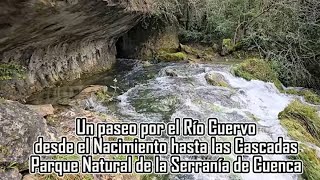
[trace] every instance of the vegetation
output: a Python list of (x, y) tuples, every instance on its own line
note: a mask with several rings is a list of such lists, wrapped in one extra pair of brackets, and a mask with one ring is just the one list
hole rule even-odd
[(302, 96), (303, 96), (306, 101), (306, 102), (317, 105), (320, 105), (320, 96), (312, 90), (307, 89), (301, 90), (292, 89), (288, 89), (287, 91), (286, 89), (286, 93), (291, 94)]
[[(320, 145), (320, 118), (315, 108), (304, 104), (298, 101), (294, 101), (282, 112), (279, 114), (279, 118), (283, 127), (287, 129), (289, 135), (294, 139), (301, 142), (306, 143), (304, 142), (312, 143), (318, 146)], [(305, 179), (309, 179), (313, 180), (320, 179), (320, 171), (319, 173), (320, 165), (320, 160), (315, 150), (310, 148), (305, 145), (301, 145), (302, 150), (298, 155), (298, 159), (302, 160), (304, 164), (304, 171), (303, 176)]]
[(97, 98), (98, 101), (103, 102), (110, 102), (114, 100), (117, 95), (119, 89), (118, 84), (118, 80), (116, 78), (112, 81), (114, 82), (113, 86), (109, 86), (113, 89), (113, 93), (109, 92), (108, 89), (109, 88), (105, 88), (96, 92), (95, 94)]
[(294, 101), (282, 112), (279, 115), (279, 119), (281, 120), (281, 124), (287, 129), (289, 135), (293, 138), (299, 141), (304, 142), (309, 142), (315, 144), (319, 146), (320, 144), (320, 118), (318, 114), (317, 113), (317, 109), (311, 106), (302, 103), (298, 101)]
[(181, 52), (177, 52), (173, 53), (169, 52), (161, 51), (158, 56), (158, 59), (162, 61), (170, 61), (168, 62), (176, 61), (180, 61), (187, 60), (187, 55), (185, 53)]
[(184, 42), (193, 41), (210, 44), (219, 44), (224, 47), (227, 43), (227, 49), (233, 50), (234, 46), (247, 50), (254, 50), (259, 52), (260, 56), (269, 61), (277, 62), (280, 71), (279, 78), (285, 85), (318, 87), (320, 80), (320, 74), (319, 70), (320, 66), (319, 56), (320, 44), (320, 20), (319, 22), (320, 14), (318, 10), (320, 7), (320, 1), (316, 0), (301, 1), (283, 0), (223, 0), (160, 0), (154, 2), (153, 6), (155, 10), (154, 15), (172, 22), (172, 18), (179, 22), (180, 32), (180, 37)]
[(21, 66), (14, 64), (0, 64), (0, 81), (3, 80), (19, 79), (23, 79), (24, 77), (24, 70)]
[(234, 71), (235, 75), (243, 78), (247, 80), (260, 80), (274, 83), (276, 87), (280, 90), (284, 90), (283, 89), (281, 82), (279, 81), (277, 73), (273, 70), (269, 64), (263, 60), (259, 59), (248, 59), (243, 62), (234, 68)]
[(299, 153), (298, 158), (299, 159), (303, 161), (304, 165), (304, 171), (303, 175), (302, 175), (304, 179), (312, 180), (316, 180), (320, 179), (320, 170), (319, 172), (320, 166), (320, 160), (318, 157), (316, 150), (309, 148), (305, 146), (301, 146), (302, 151)]

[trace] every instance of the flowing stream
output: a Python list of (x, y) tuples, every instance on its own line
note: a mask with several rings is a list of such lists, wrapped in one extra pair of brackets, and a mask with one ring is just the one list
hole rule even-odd
[[(261, 141), (276, 141), (278, 137), (284, 137), (289, 140), (284, 130), (279, 123), (278, 114), (289, 104), (292, 99), (284, 94), (281, 94), (273, 84), (260, 81), (249, 81), (233, 76), (230, 72), (230, 66), (222, 65), (192, 64), (171, 64), (162, 68), (156, 77), (151, 79), (145, 83), (139, 84), (130, 89), (118, 97), (119, 101), (116, 105), (117, 108), (115, 112), (122, 120), (134, 122), (167, 122), (172, 121), (176, 118), (192, 117), (201, 121), (206, 121), (209, 117), (218, 119), (223, 122), (256, 122), (258, 127), (258, 132), (257, 136), (251, 137), (245, 137), (246, 141), (260, 142)], [(240, 179), (253, 180), (258, 179), (262, 180), (279, 179), (297, 179), (297, 176), (286, 174), (256, 174), (251, 173), (238, 175), (214, 174), (207, 175), (196, 174), (191, 177), (184, 177), (178, 179)], [(218, 73), (224, 76), (231, 87), (220, 87), (209, 85), (204, 76), (208, 73)], [(266, 155), (263, 159), (270, 160), (285, 160), (288, 158), (283, 155)], [(218, 137), (218, 141), (232, 141), (231, 137)], [(236, 155), (228, 155), (223, 158), (231, 160), (235, 159)], [(199, 140), (210, 142), (210, 137), (204, 136)], [(210, 158), (214, 160), (219, 157), (195, 157), (202, 160)], [(180, 138), (189, 141), (193, 138), (187, 137)], [(250, 160), (252, 156), (245, 156), (245, 160)], [(175, 76), (167, 76), (168, 72), (173, 73)], [(143, 67), (136, 67), (134, 71), (138, 71)]]
[[(233, 76), (230, 72), (230, 65), (196, 64), (171, 64), (158, 64), (147, 67), (138, 64), (134, 64), (132, 69), (108, 78), (105, 76), (98, 76), (96, 82), (91, 79), (90, 83), (101, 84), (110, 84), (115, 77), (119, 81), (114, 85), (119, 87), (119, 95), (116, 102), (106, 105), (107, 113), (111, 113), (123, 121), (130, 122), (169, 122), (178, 117), (182, 118), (189, 117), (202, 121), (206, 121), (209, 117), (218, 119), (223, 122), (257, 122), (258, 130), (257, 136), (244, 137), (246, 141), (260, 142), (265, 141), (277, 141), (278, 136), (289, 140), (284, 129), (281, 126), (278, 119), (278, 113), (282, 111), (294, 98), (280, 93), (273, 84), (255, 80), (249, 81)], [(170, 176), (170, 179), (233, 179), (258, 180), (287, 179), (298, 179), (298, 175), (284, 174), (250, 174), (199, 174)], [(206, 73), (218, 73), (224, 76), (230, 87), (219, 87), (210, 85), (205, 78)], [(264, 160), (287, 160), (287, 157), (283, 155), (265, 155)], [(215, 160), (219, 157), (209, 156), (188, 157), (191, 159), (196, 159), (200, 160), (207, 159)], [(217, 137), (218, 141), (232, 141), (231, 137)], [(236, 155), (233, 154), (229, 155), (224, 155), (224, 159), (235, 160)], [(210, 142), (210, 137), (206, 136), (201, 136), (199, 140)], [(187, 137), (181, 137), (181, 139), (190, 141), (193, 138)], [(246, 160), (252, 159), (252, 155), (244, 156)]]

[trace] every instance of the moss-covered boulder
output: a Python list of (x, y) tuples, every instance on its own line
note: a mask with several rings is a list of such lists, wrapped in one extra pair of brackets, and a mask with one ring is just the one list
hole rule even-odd
[(302, 160), (304, 164), (304, 172), (302, 175), (303, 178), (309, 180), (316, 180), (320, 179), (320, 159), (316, 150), (303, 145), (301, 146), (300, 147), (301, 151), (298, 155), (298, 159)]
[(283, 111), (279, 114), (279, 118), (282, 126), (286, 129), (289, 135), (295, 140), (299, 141), (303, 143), (300, 147), (302, 151), (298, 154), (297, 158), (303, 161), (304, 165), (304, 169), (303, 178), (312, 180), (316, 180), (320, 179), (320, 159), (315, 149), (313, 149), (303, 144), (311, 143), (320, 146), (320, 118), (317, 112), (317, 109), (311, 106), (302, 103), (298, 101), (294, 101)]
[(302, 103), (298, 101), (294, 101), (279, 114), (279, 118), (281, 121), (281, 125), (285, 127), (287, 130), (289, 135), (296, 140), (304, 142), (309, 142), (317, 145), (320, 146), (320, 118), (317, 112), (317, 109), (311, 106)]
[(171, 53), (172, 52), (161, 51), (158, 56), (158, 59), (161, 61), (171, 62), (174, 61), (182, 61), (187, 60), (187, 55), (185, 53), (181, 52), (177, 52)]
[(219, 73), (210, 72), (212, 73), (207, 73), (205, 76), (205, 78), (209, 84), (213, 85), (214, 86), (226, 87), (230, 87), (227, 81), (223, 75)]
[(277, 88), (282, 91), (283, 89), (282, 85), (279, 79), (277, 74), (271, 67), (267, 62), (262, 59), (259, 59), (254, 58), (250, 59), (247, 59), (235, 67), (234, 70), (235, 75), (243, 78), (247, 80), (262, 80), (262, 81), (274, 83)]

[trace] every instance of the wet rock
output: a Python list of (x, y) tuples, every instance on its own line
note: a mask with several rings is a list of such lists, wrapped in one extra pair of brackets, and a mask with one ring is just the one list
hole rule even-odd
[(186, 54), (183, 52), (178, 52), (170, 53), (172, 52), (160, 51), (162, 52), (158, 53), (158, 57), (157, 58), (161, 61), (170, 62), (179, 61), (183, 61), (187, 60), (187, 54)]
[(26, 106), (14, 101), (5, 100), (5, 101), (0, 103), (0, 164), (7, 164), (18, 163), (19, 167), (24, 168), (24, 166), (27, 161), (29, 156), (32, 152), (33, 144), (36, 140), (38, 136), (43, 136), (47, 137), (48, 133), (47, 130), (47, 126), (45, 120), (38, 114), (30, 109)]
[(176, 77), (178, 76), (178, 74), (175, 70), (171, 69), (166, 69), (165, 72), (167, 76)]
[(225, 78), (222, 74), (216, 73), (210, 72), (212, 73), (207, 73), (205, 76), (205, 78), (209, 84), (213, 85), (214, 86), (229, 87), (230, 87), (230, 86)]
[(28, 175), (23, 176), (23, 179), (21, 180), (34, 180), (41, 179), (35, 175), (28, 174)]
[(12, 169), (8, 171), (3, 171), (2, 173), (0, 169), (0, 180), (20, 180), (22, 179), (22, 175), (20, 174), (18, 169), (14, 168), (16, 169)]
[(99, 92), (100, 91), (107, 91), (108, 88), (105, 86), (95, 85), (91, 85), (89, 86), (83, 90), (76, 96), (72, 99), (82, 100), (88, 98), (95, 93)]
[(42, 105), (27, 105), (28, 108), (36, 112), (43, 117), (45, 117), (49, 115), (53, 115), (55, 110), (51, 104), (46, 104)]

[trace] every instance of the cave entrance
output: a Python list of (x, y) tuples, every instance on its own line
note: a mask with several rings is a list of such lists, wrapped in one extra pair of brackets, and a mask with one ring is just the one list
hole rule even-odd
[(121, 36), (116, 43), (116, 52), (117, 50), (116, 58), (128, 58), (126, 57), (125, 48), (124, 38), (125, 37)]

